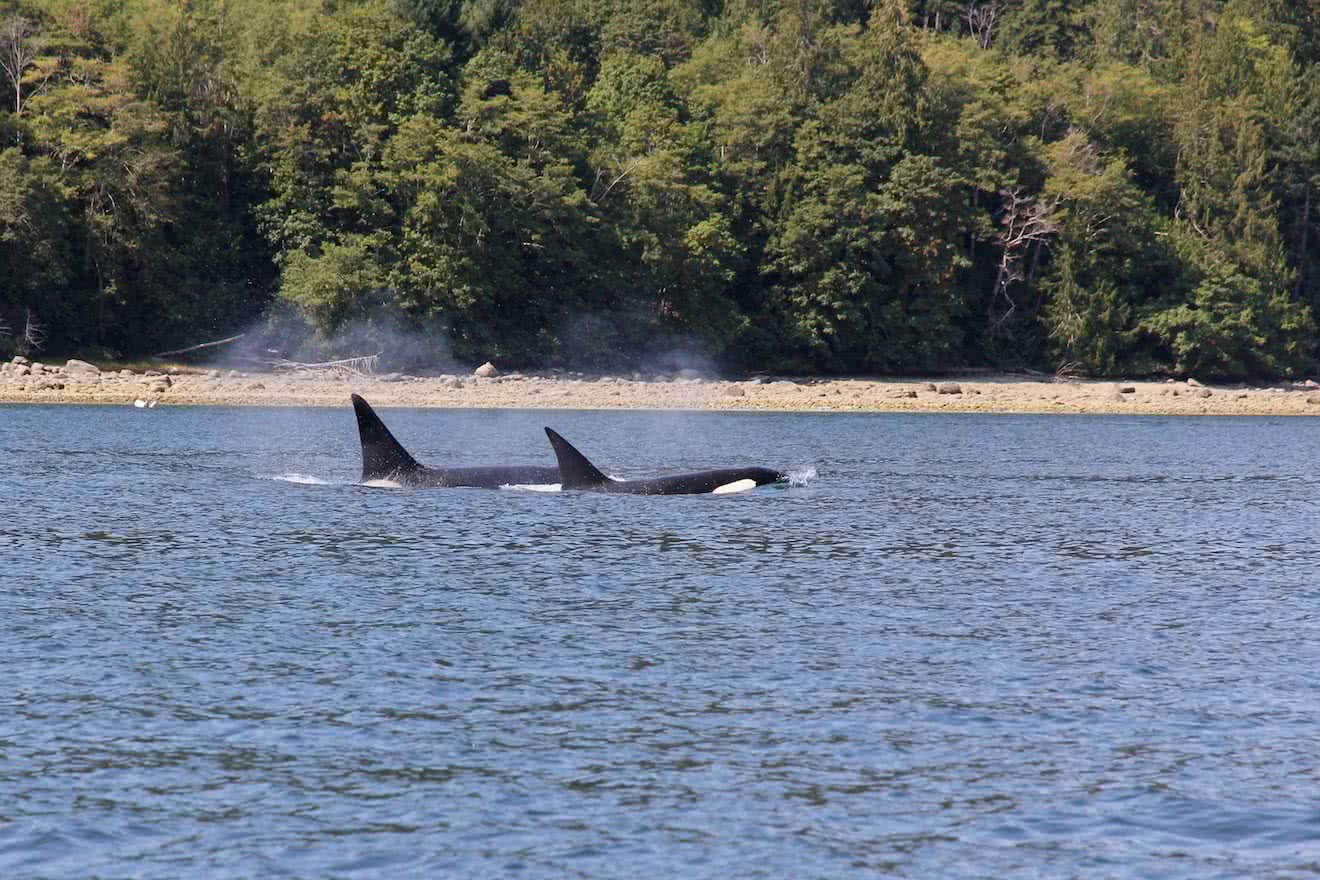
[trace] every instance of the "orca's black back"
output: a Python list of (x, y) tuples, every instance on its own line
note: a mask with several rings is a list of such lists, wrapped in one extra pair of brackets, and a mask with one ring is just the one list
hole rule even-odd
[(609, 483), (602, 487), (605, 491), (624, 494), (659, 495), (700, 494), (713, 493), (720, 487), (749, 480), (757, 486), (786, 481), (786, 476), (780, 472), (761, 467), (748, 467), (711, 470), (631, 481), (620, 481)]
[(560, 479), (559, 467), (510, 465), (506, 466), (442, 467), (421, 467), (407, 475), (405, 482), (411, 485), (433, 487), (450, 487), (495, 488), (514, 485), (545, 485), (558, 483)]
[(711, 493), (720, 487), (750, 479), (756, 486), (783, 481), (788, 479), (782, 472), (760, 467), (720, 469), (632, 481), (612, 481), (565, 439), (547, 426), (545, 430), (555, 452), (559, 466), (562, 489), (581, 489), (618, 494), (659, 495), (700, 494)]

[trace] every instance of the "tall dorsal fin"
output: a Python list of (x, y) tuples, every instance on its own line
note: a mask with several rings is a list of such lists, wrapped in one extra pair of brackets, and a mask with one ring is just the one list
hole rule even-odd
[(546, 426), (545, 431), (555, 452), (560, 472), (561, 489), (581, 489), (609, 482), (609, 478), (598, 469), (581, 453), (561, 436), (550, 428)]
[(420, 465), (397, 441), (367, 402), (356, 394), (351, 396), (357, 420), (361, 444), (363, 465), (362, 482), (388, 478), (420, 469)]

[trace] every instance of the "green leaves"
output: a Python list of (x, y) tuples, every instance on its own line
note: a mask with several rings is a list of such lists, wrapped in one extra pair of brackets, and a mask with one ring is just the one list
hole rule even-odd
[(464, 356), (501, 356), (512, 363), (549, 355), (555, 341), (543, 332), (562, 320), (567, 310), (579, 304), (592, 270), (586, 249), (592, 239), (590, 205), (565, 155), (572, 156), (570, 120), (558, 99), (527, 75), (515, 71), (500, 90), (470, 82), (453, 128), (430, 114), (417, 114), (404, 120), (384, 144), (379, 162), (359, 162), (338, 178), (334, 201), (356, 227), (373, 230), (368, 238), (340, 232), (335, 250), (326, 246), (314, 265), (351, 263), (353, 284), (346, 288), (329, 285), (305, 269), (285, 279), (298, 285), (297, 301), (327, 330), (351, 314), (352, 286), (385, 290), (384, 304), (418, 320), (432, 321), (451, 335), (455, 352)]
[(1180, 373), (1226, 379), (1234, 378), (1294, 375), (1297, 369), (1314, 364), (1302, 347), (1314, 331), (1309, 310), (1290, 301), (1286, 295), (1268, 290), (1261, 282), (1221, 263), (1212, 265), (1193, 290), (1188, 302), (1152, 314), (1143, 324), (1169, 347), (1175, 359), (1173, 368)]
[(917, 369), (981, 363), (1070, 367), (1094, 374), (1195, 369), (1223, 376), (1303, 371), (1318, 352), (1311, 317), (1320, 299), (1320, 92), (1313, 27), (1285, 0), (1230, 0), (1189, 10), (1171, 0), (1028, 0), (1007, 5), (817, 0), (687, 4), (676, 0), (360, 0), (25, 2), (7, 35), (0, 119), (0, 252), (10, 270), (0, 311), (36, 308), (60, 344), (139, 348), (249, 321), (275, 297), (326, 334), (361, 321), (427, 328), (438, 350), (528, 364), (637, 362), (675, 345), (745, 367), (851, 371)]
[(802, 363), (825, 369), (909, 369), (933, 366), (957, 357), (965, 340), (960, 322), (972, 297), (956, 282), (972, 263), (964, 247), (976, 223), (968, 201), (968, 180), (936, 156), (917, 151), (934, 107), (926, 89), (926, 68), (901, 32), (886, 25), (867, 35), (857, 54), (863, 60), (853, 86), (798, 130), (790, 213), (768, 245), (780, 308)]
[(1051, 246), (1052, 263), (1042, 283), (1048, 297), (1043, 316), (1051, 337), (1056, 363), (1069, 363), (1092, 374), (1105, 375), (1148, 371), (1154, 362), (1137, 329), (1138, 310), (1160, 295), (1174, 262), (1161, 246), (1163, 233), (1149, 197), (1134, 184), (1125, 159), (1103, 153), (1078, 131), (1047, 148), (1050, 173), (1046, 189), (1055, 202), (1059, 234)]
[(49, 163), (43, 159), (29, 160), (16, 146), (0, 151), (0, 261), (6, 268), (6, 277), (0, 295), (0, 318), (10, 327), (18, 326), (23, 311), (30, 308), (45, 321), (63, 325), (72, 317), (68, 313), (74, 304), (59, 294), (68, 280), (70, 206)]
[(346, 236), (343, 243), (333, 242), (325, 244), (314, 258), (301, 250), (290, 253), (284, 269), (281, 296), (302, 309), (318, 327), (328, 330), (336, 328), (360, 311), (361, 304), (372, 300), (372, 295), (385, 285), (378, 256), (369, 239), (359, 236)]

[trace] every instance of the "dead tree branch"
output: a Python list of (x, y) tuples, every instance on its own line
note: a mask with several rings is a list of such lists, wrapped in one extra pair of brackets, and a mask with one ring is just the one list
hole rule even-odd
[(970, 4), (962, 16), (967, 24), (979, 47), (984, 50), (989, 49), (992, 43), (993, 33), (998, 17), (998, 11), (994, 3), (986, 4)]
[(17, 347), (25, 354), (41, 350), (46, 342), (48, 334), (47, 326), (38, 320), (29, 308), (26, 313), (24, 330)]
[(38, 34), (38, 25), (31, 20), (19, 15), (12, 15), (0, 23), (0, 68), (8, 78), (13, 88), (13, 107), (15, 116), (22, 116), (27, 100), (35, 94), (43, 90), (53, 71), (47, 70), (44, 76), (39, 76), (31, 89), (25, 91), (25, 85), (30, 85), (26, 72), (34, 66), (43, 46)]
[[(992, 332), (1012, 316), (1017, 306), (1011, 295), (1010, 285), (1027, 278), (1022, 268), (1022, 260), (1028, 249), (1034, 245), (1038, 257), (1039, 250), (1058, 230), (1059, 226), (1053, 215), (1059, 203), (1057, 196), (1043, 202), (1036, 197), (1024, 195), (1020, 187), (1000, 193), (1006, 200), (1000, 212), (1000, 223), (1003, 228), (994, 237), (1002, 250), (989, 306), (988, 319)], [(1000, 299), (1006, 304), (1006, 309), (999, 315)]]

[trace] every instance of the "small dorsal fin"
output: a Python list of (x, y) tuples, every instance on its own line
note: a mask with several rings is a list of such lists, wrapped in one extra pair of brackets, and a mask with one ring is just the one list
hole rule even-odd
[(366, 401), (356, 393), (351, 396), (357, 420), (361, 444), (363, 465), (362, 482), (392, 478), (401, 473), (407, 473), (420, 469), (418, 462), (400, 445)]
[(598, 469), (583, 455), (566, 440), (550, 428), (546, 426), (545, 431), (555, 452), (560, 472), (561, 484), (562, 489), (581, 489), (609, 482), (609, 478)]

